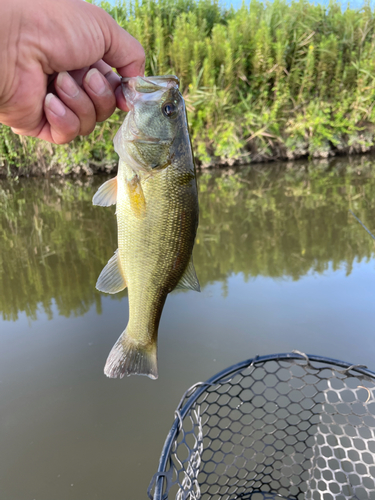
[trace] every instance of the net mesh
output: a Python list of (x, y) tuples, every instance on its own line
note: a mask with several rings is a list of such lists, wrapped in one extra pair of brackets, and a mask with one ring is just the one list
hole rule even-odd
[(204, 383), (199, 383), (185, 394), (176, 413), (176, 419), (167, 438), (159, 465), (159, 471), (154, 477), (149, 489), (149, 498), (156, 500), (196, 500), (273, 499), (322, 500), (375, 500), (375, 375), (362, 367), (354, 367), (345, 363), (318, 357), (295, 354), (263, 357), (232, 367)]

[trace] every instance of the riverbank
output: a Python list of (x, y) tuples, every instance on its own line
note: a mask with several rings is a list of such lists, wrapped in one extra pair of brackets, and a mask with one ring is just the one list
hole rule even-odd
[[(219, 173), (225, 170), (228, 175), (250, 169), (255, 172), (263, 171), (267, 172), (272, 171), (279, 174), (293, 172), (297, 173), (303, 171), (341, 175), (355, 175), (359, 177), (367, 177), (375, 164), (375, 147), (368, 152), (360, 154), (339, 154), (318, 158), (279, 159), (245, 163), (239, 162), (228, 162), (224, 164), (204, 165), (198, 163), (197, 170), (201, 173)], [(0, 179), (20, 179), (26, 177), (62, 178), (90, 179), (98, 175), (117, 175), (118, 162), (114, 160), (109, 163), (77, 164), (64, 170), (61, 163), (48, 163), (44, 161), (24, 168), (12, 167), (7, 171), (0, 169)]]
[[(76, 158), (82, 155), (72, 145), (71, 150), (40, 142), (32, 145), (32, 149), (28, 149), (29, 138), (19, 138), (26, 144), (22, 149), (23, 161), (18, 162), (16, 157), (12, 162), (3, 161), (0, 165), (0, 178), (31, 177), (63, 177), (70, 176), (77, 177), (117, 173), (118, 158), (115, 152), (111, 150), (107, 157), (100, 160), (89, 158), (83, 160)], [(319, 152), (311, 156), (302, 148), (295, 152), (289, 152), (281, 145), (266, 155), (258, 152), (242, 154), (238, 157), (214, 157), (209, 161), (203, 162), (197, 157), (196, 162), (198, 170), (206, 170), (227, 167), (236, 167), (250, 165), (256, 166), (265, 163), (276, 163), (280, 169), (280, 162), (284, 163), (286, 168), (291, 168), (299, 164), (299, 160), (309, 160), (310, 169), (329, 169), (331, 165), (346, 163), (361, 168), (362, 165), (375, 162), (375, 145), (359, 142), (355, 144), (348, 144), (340, 149), (334, 148)]]
[[(181, 90), (186, 101), (192, 141), (199, 168), (279, 160), (294, 160), (302, 158), (328, 158), (338, 155), (375, 151), (375, 59), (375, 17), (370, 5), (358, 10), (348, 8), (343, 12), (339, 3), (332, 0), (328, 6), (312, 5), (306, 0), (288, 3), (278, 0), (266, 4), (253, 0), (237, 9), (225, 9), (213, 0), (181, 0), (177, 3), (170, 0), (151, 1), (112, 7), (109, 3), (101, 4), (117, 21), (143, 44), (147, 55), (146, 74), (177, 74), (181, 81)], [(99, 125), (89, 137), (79, 138), (69, 145), (55, 146), (33, 139), (16, 137), (7, 127), (0, 127), (0, 176), (47, 175), (90, 175), (97, 172), (112, 172), (118, 161), (111, 142), (125, 115), (117, 111), (109, 120)]]
[[(37, 177), (88, 177), (99, 174), (111, 174), (117, 172), (118, 158), (114, 150), (106, 157), (99, 161), (89, 157), (83, 161), (77, 158), (81, 153), (72, 146), (71, 151), (63, 149), (61, 153), (62, 148), (36, 141), (31, 150), (27, 149), (29, 138), (20, 138), (27, 145), (22, 148), (23, 156), (28, 159), (20, 162), (14, 161), (0, 163), (0, 178)], [(340, 149), (334, 148), (318, 152), (311, 156), (302, 148), (295, 152), (289, 152), (281, 145), (266, 155), (258, 152), (242, 154), (238, 157), (214, 157), (209, 161), (203, 162), (197, 157), (196, 161), (197, 169), (202, 171), (206, 170), (254, 165), (254, 169), (264, 164), (276, 164), (278, 169), (283, 168), (287, 169), (296, 168), (300, 165), (300, 160), (308, 160), (309, 169), (318, 170), (334, 168), (341, 164), (351, 165), (355, 169), (360, 169), (365, 165), (375, 163), (375, 145), (359, 142), (354, 144), (348, 144)]]

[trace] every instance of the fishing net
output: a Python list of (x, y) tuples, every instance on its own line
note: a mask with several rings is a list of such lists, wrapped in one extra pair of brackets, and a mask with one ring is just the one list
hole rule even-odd
[(344, 362), (295, 352), (255, 358), (231, 367), (203, 383), (196, 384), (185, 393), (176, 412), (176, 417), (165, 443), (159, 463), (159, 469), (152, 479), (148, 492), (150, 500), (267, 500), (284, 498), (290, 500), (375, 500), (375, 374), (361, 366), (352, 366)]

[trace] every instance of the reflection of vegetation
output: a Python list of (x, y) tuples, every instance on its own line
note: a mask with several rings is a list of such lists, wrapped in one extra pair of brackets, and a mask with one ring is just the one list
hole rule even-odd
[(289, 276), (296, 280), (310, 271), (321, 273), (331, 265), (334, 270), (344, 265), (349, 275), (354, 261), (372, 257), (374, 252), (374, 241), (348, 212), (349, 208), (373, 231), (375, 211), (375, 170), (368, 163), (369, 172), (358, 175), (357, 169), (340, 176), (340, 168), (334, 168), (328, 172), (314, 171), (307, 173), (305, 169), (275, 172), (275, 168), (255, 172), (251, 168), (247, 174), (242, 172), (223, 175), (205, 174), (200, 177), (200, 200), (201, 214), (195, 260), (203, 284), (215, 280), (223, 280), (232, 272), (242, 272), (246, 279), (260, 275), (272, 277)]
[[(325, 171), (320, 167), (307, 172), (304, 167), (288, 169), (285, 165), (256, 171), (254, 167), (242, 172), (207, 173), (200, 176), (200, 224), (194, 258), (198, 274), (202, 287), (213, 281), (224, 281), (232, 273), (242, 272), (246, 279), (260, 275), (274, 277), (288, 276), (297, 279), (311, 271), (322, 272), (330, 266), (334, 269), (344, 266), (349, 274), (354, 260), (368, 259), (374, 255), (374, 241), (348, 212), (349, 207), (373, 232), (375, 216), (375, 169), (368, 160), (361, 168), (345, 166), (345, 174), (338, 164)], [(59, 180), (43, 181), (26, 180), (0, 184), (0, 310), (4, 319), (16, 319), (19, 312), (24, 311), (33, 319), (41, 305), (50, 317), (53, 300), (61, 315), (82, 314), (93, 304), (100, 310), (100, 294), (94, 289), (97, 276), (116, 247), (116, 228), (113, 208), (104, 209), (92, 206), (91, 197), (102, 179), (94, 179), (95, 184), (76, 181), (63, 182)]]
[(76, 181), (69, 182), (24, 180), (23, 182), (3, 183), (0, 187), (0, 309), (5, 319), (16, 319), (19, 311), (25, 311), (29, 317), (35, 318), (39, 303), (50, 317), (51, 313), (52, 299), (61, 315), (84, 314), (94, 302), (100, 310), (100, 294), (95, 289), (95, 284), (98, 274), (116, 246), (114, 210), (100, 210), (92, 207), (91, 200), (93, 189), (89, 184), (82, 184)]

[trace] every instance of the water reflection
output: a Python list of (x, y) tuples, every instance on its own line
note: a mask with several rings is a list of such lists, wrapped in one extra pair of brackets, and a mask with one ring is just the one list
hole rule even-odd
[[(304, 165), (290, 169), (283, 165), (204, 173), (199, 178), (200, 202), (200, 223), (194, 256), (195, 264), (202, 288), (209, 283), (221, 281), (225, 293), (228, 277), (233, 273), (243, 273), (245, 280), (258, 276), (277, 278), (286, 277), (296, 280), (310, 272), (322, 273), (329, 268), (336, 270), (345, 266), (346, 274), (350, 274), (354, 261), (369, 260), (374, 254), (374, 242), (347, 210), (351, 210), (372, 230), (375, 211), (375, 169), (371, 160), (362, 161), (361, 171), (357, 166), (341, 168), (339, 163), (328, 168), (315, 168), (307, 170)], [(28, 179), (0, 183), (0, 310), (4, 320), (16, 320), (20, 312), (25, 312), (29, 318), (36, 319), (39, 307), (51, 318), (53, 301), (61, 316), (83, 315), (94, 303), (99, 314), (101, 310), (101, 294), (94, 289), (97, 276), (117, 246), (114, 209), (93, 207), (91, 203), (92, 195), (104, 179), (95, 178), (82, 181), (54, 179), (48, 180)], [(111, 297), (121, 298), (120, 294)]]
[(0, 446), (3, 458), (0, 462), (0, 499), (70, 500), (116, 498), (146, 499), (146, 489), (157, 468), (160, 453), (181, 395), (188, 387), (245, 358), (296, 349), (374, 367), (375, 347), (373, 342), (375, 265), (373, 240), (348, 212), (350, 207), (373, 232), (375, 170), (367, 158), (361, 168), (335, 165), (329, 170), (315, 168), (307, 173), (304, 165), (292, 170), (278, 165), (230, 172), (204, 173), (200, 178), (201, 219), (194, 260), (203, 288), (202, 293), (177, 292), (169, 297), (161, 320), (159, 346), (160, 377), (156, 383), (143, 376), (116, 380), (106, 378), (102, 371), (108, 353), (127, 321), (127, 302), (95, 291), (96, 278), (116, 247), (116, 226), (113, 208), (92, 207), (91, 196), (104, 179), (68, 180), (26, 180), (0, 184), (0, 310), (4, 319), (17, 321), (0, 321)]
[(99, 312), (101, 305), (100, 295), (95, 289), (96, 278), (109, 254), (109, 248), (116, 248), (114, 210), (95, 210), (91, 205), (93, 188), (90, 182), (26, 179), (18, 182), (2, 183), (0, 194), (0, 265), (2, 276), (0, 283), (0, 309), (4, 319), (16, 320), (20, 311), (25, 311), (30, 318), (35, 319), (38, 307), (42, 307), (49, 317), (52, 317), (51, 302), (55, 301), (59, 314), (64, 316), (85, 314), (94, 302)]
[(274, 277), (290, 277), (296, 280), (311, 271), (322, 273), (331, 265), (334, 270), (344, 265), (350, 275), (354, 259), (370, 258), (374, 250), (374, 242), (348, 212), (350, 207), (361, 220), (370, 226), (374, 216), (375, 169), (369, 168), (367, 172), (360, 176), (356, 173), (350, 173), (344, 176), (337, 168), (329, 172), (296, 170), (284, 173), (282, 169), (276, 171), (272, 167), (256, 172), (250, 169), (247, 173), (228, 174), (213, 176), (205, 174), (200, 179), (200, 192), (201, 219), (196, 261), (200, 263), (200, 278), (203, 282), (226, 279), (230, 272), (242, 272), (246, 278), (259, 276)]

